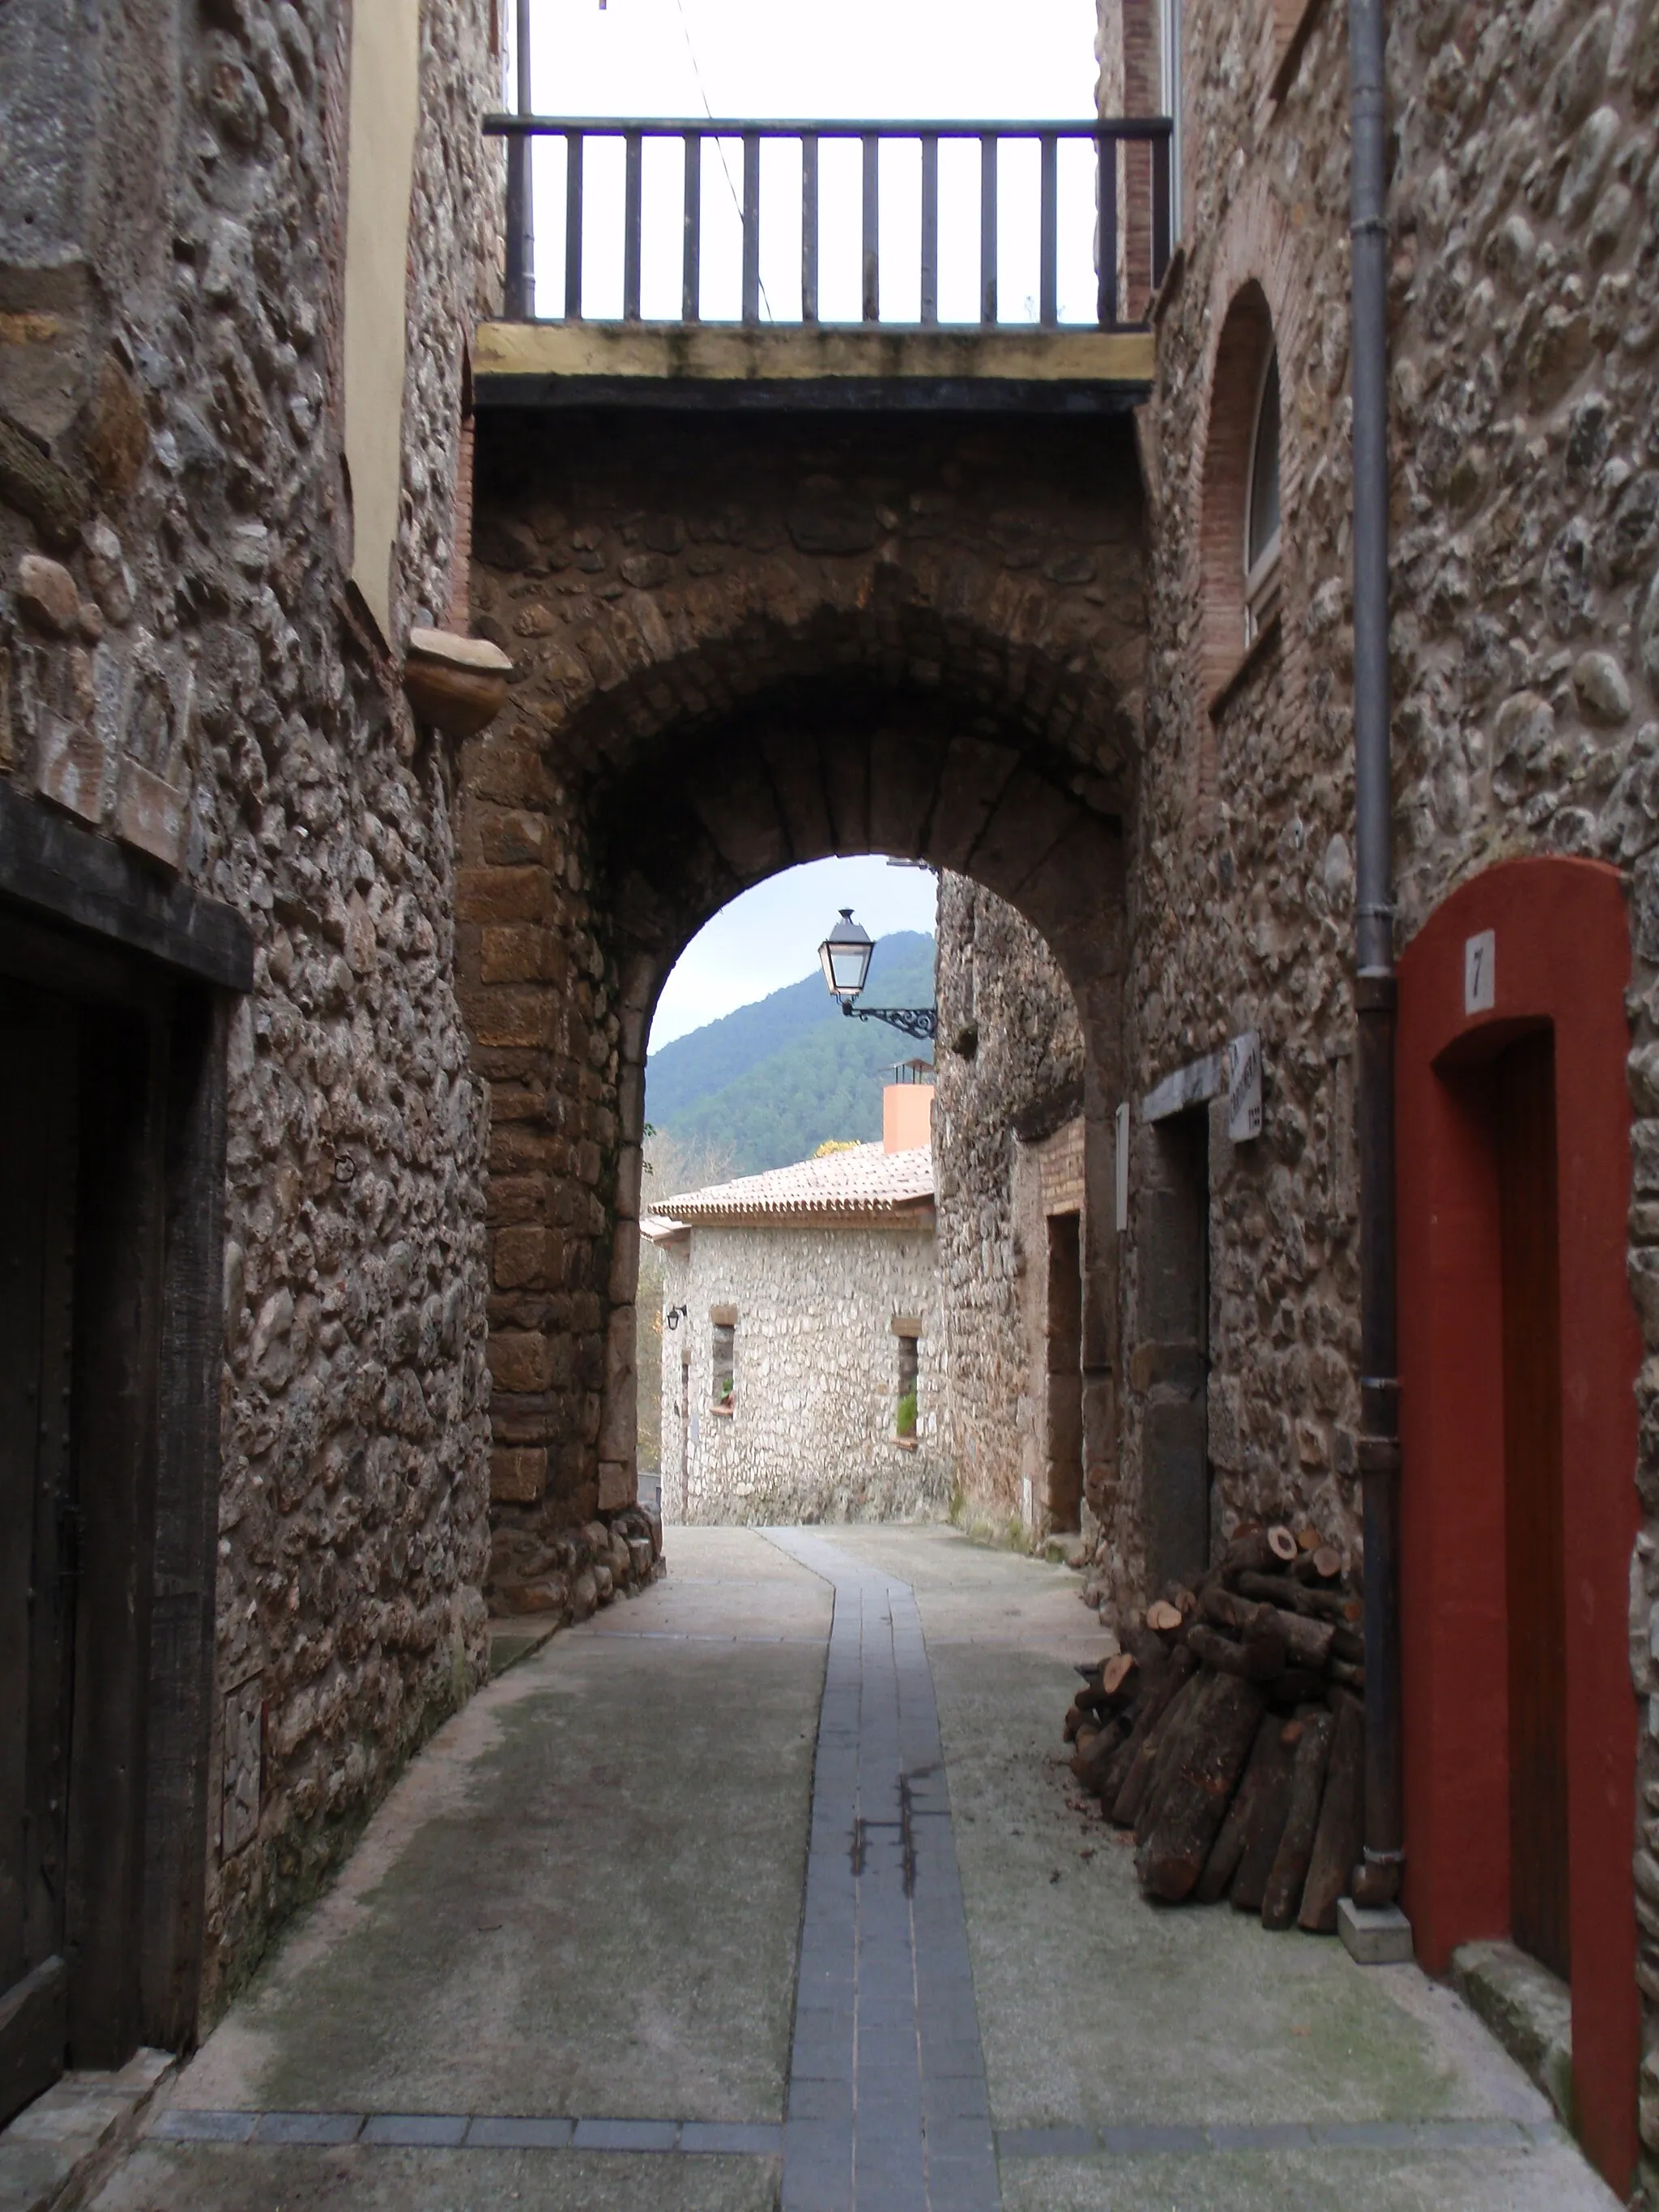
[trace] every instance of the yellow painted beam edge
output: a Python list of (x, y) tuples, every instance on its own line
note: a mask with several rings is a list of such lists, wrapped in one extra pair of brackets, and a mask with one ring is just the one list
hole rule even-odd
[(714, 325), (662, 328), (487, 322), (477, 331), (472, 365), (476, 374), (607, 377), (704, 380), (798, 380), (842, 377), (915, 378), (1150, 383), (1154, 374), (1155, 343), (1152, 332), (866, 331), (799, 326), (757, 331)]

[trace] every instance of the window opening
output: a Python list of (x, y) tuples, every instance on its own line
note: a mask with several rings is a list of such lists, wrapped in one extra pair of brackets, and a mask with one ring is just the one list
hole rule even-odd
[(1280, 521), (1280, 386), (1275, 348), (1269, 355), (1257, 401), (1252, 439), (1246, 514), (1244, 553), (1247, 647), (1254, 644), (1278, 613), (1279, 602), (1281, 536)]
[(902, 1334), (898, 1337), (897, 1396), (896, 1413), (896, 1434), (902, 1439), (915, 1439), (919, 1417), (919, 1340), (915, 1334)]
[(712, 1371), (712, 1404), (718, 1408), (732, 1409), (734, 1399), (735, 1322), (716, 1322), (713, 1326)]

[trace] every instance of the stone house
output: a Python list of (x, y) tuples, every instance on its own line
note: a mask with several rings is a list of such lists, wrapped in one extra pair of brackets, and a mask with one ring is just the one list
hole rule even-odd
[[(1397, 0), (1387, 9), (1386, 283), (1395, 951), (1403, 1896), (1423, 1961), (1442, 1970), (1460, 1942), (1509, 1935), (1571, 1983), (1577, 2125), (1620, 2192), (1659, 2144), (1659, 2093), (1640, 2063), (1659, 2039), (1655, 1605), (1659, 1597), (1655, 1131), (1659, 603), (1655, 346), (1659, 343), (1659, 12), (1650, 3)], [(1127, 1222), (1121, 1245), (1121, 1427), (1090, 1490), (1100, 1529), (1095, 1586), (1109, 1606), (1135, 1604), (1241, 1519), (1282, 1510), (1361, 1547), (1361, 1489), (1392, 1481), (1387, 1389), (1362, 1402), (1356, 1033), (1392, 987), (1355, 984), (1355, 582), (1351, 207), (1350, 13), (1315, 0), (1103, 0), (1102, 101), (1176, 116), (1176, 251), (1153, 301), (1158, 369), (1138, 426), (1151, 556), (1144, 753), (1130, 835), (1133, 917), (1125, 992)], [(1258, 1128), (1231, 1134), (1218, 1054), (1254, 1034), (1264, 1083)], [(1190, 1374), (1182, 1407), (1153, 1376)]]
[[(945, 1450), (947, 1378), (936, 1243), (933, 1169), (928, 1145), (872, 1143), (667, 1199), (643, 1226), (664, 1254), (663, 1510), (665, 1522), (773, 1523), (941, 1516), (951, 1503), (951, 1464)], [(907, 1101), (927, 1098), (927, 1086), (903, 1085)]]
[(485, 1668), (489, 1442), (484, 1202), (489, 1105), (457, 997), (457, 737), (501, 702), (505, 656), (466, 642), (471, 346), (499, 283), (500, 176), (476, 119), (500, 95), (499, 12), (479, 0), (214, 0), (94, 10), (46, 1), (0, 12), (0, 1202), (8, 1270), (0, 1484), (0, 1804), (27, 1811), (0, 1842), (0, 2120), (69, 2063), (118, 2065), (139, 2042), (179, 2049), (256, 1965), (274, 1928), (326, 1877), (405, 1759)]

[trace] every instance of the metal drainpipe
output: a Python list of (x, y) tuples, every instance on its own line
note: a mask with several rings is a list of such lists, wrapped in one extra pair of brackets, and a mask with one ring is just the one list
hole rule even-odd
[[(506, 209), (506, 261), (504, 309), (508, 319), (524, 319), (531, 316), (533, 294), (533, 215), (530, 190), (531, 142), (527, 137), (517, 136), (508, 138)], [(514, 23), (516, 102), (520, 114), (532, 113), (530, 32), (530, 0), (516, 0)]]
[(1369, 1906), (1395, 1903), (1403, 1860), (1399, 1648), (1399, 1390), (1396, 1360), (1394, 1070), (1396, 992), (1392, 935), (1389, 519), (1385, 50), (1384, 0), (1350, 0), (1352, 214), (1354, 714), (1357, 870), (1357, 1126), (1360, 1195), (1361, 1429), (1358, 1446), (1364, 1523), (1366, 1720), (1364, 1862), (1355, 1874), (1355, 1901)]

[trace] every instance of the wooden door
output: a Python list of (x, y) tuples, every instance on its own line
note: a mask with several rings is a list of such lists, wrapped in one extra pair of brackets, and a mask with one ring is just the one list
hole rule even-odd
[(73, 1586), (77, 1565), (70, 1412), (72, 1373), (78, 1025), (70, 1002), (0, 979), (0, 2124), (49, 2086), (64, 2069), (69, 2012), (66, 1925)]
[(1497, 1063), (1496, 1097), (1501, 1194), (1512, 1933), (1515, 1942), (1564, 1978), (1570, 1978), (1565, 1671), (1566, 1661), (1556, 1132), (1553, 1035), (1545, 1030), (1510, 1048)]
[(1073, 1212), (1048, 1217), (1046, 1327), (1047, 1510), (1048, 1527), (1062, 1532), (1079, 1528), (1083, 1480), (1082, 1386), (1082, 1273), (1080, 1217)]

